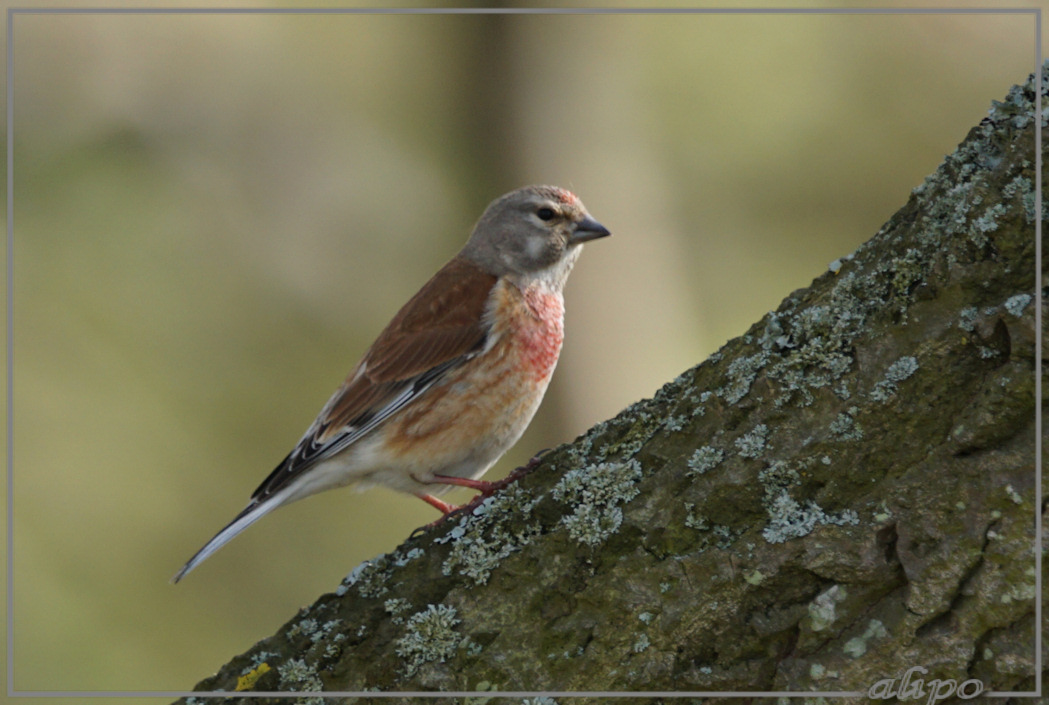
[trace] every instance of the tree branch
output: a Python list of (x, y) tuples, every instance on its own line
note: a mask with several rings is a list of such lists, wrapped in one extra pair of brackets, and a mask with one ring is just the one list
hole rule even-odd
[(1030, 81), (1009, 94), (873, 238), (704, 362), (585, 435), (545, 456), (534, 471), (472, 514), (415, 538), (355, 570), (335, 594), (324, 595), (279, 630), (199, 684), (197, 690), (320, 691), (862, 691), (920, 665), (929, 679), (979, 680), (987, 691), (1033, 691), (1047, 664), (1034, 662), (1035, 512), (1044, 512), (1046, 496), (1035, 496), (1035, 391), (1034, 89)]

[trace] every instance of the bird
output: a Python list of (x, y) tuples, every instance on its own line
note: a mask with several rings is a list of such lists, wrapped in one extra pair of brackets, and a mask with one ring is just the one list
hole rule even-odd
[(479, 479), (520, 438), (540, 404), (558, 360), (564, 337), (564, 285), (586, 242), (611, 235), (572, 192), (555, 186), (531, 185), (510, 192), (489, 203), (465, 244), (396, 314), (324, 406), (293, 449), (254, 491), (246, 507), (210, 540), (171, 578), (174, 584), (252, 524), (275, 509), (320, 492), (353, 484), (362, 489), (377, 484), (418, 496), (446, 516), (458, 509), (435, 496), (457, 485), (488, 493), (495, 484)]

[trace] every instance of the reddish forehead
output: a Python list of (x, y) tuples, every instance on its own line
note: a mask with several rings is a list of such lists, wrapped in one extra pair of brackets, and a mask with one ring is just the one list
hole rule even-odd
[(578, 207), (580, 204), (579, 198), (571, 192), (564, 189), (557, 188), (555, 190), (555, 194), (559, 201), (566, 205)]

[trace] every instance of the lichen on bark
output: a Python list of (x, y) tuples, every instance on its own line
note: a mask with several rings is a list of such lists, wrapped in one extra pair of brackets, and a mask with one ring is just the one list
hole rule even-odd
[(1046, 124), (1034, 111), (1034, 83), (1013, 88), (875, 236), (715, 354), (644, 400), (545, 456), (533, 472), (471, 514), (444, 524), (355, 570), (335, 593), (322, 596), (279, 630), (196, 686), (198, 691), (235, 690), (239, 681), (256, 691), (432, 691), (489, 693), (515, 691), (865, 691), (876, 682), (922, 665), (927, 679), (979, 680), (987, 691), (1033, 691), (1047, 664), (1034, 662), (1035, 625), (1035, 514), (1044, 511), (1046, 496), (1035, 496), (1035, 286), (1035, 131)]

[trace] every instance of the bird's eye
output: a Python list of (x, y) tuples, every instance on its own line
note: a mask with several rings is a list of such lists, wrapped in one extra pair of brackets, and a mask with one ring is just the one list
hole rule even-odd
[(550, 208), (546, 207), (542, 207), (537, 211), (537, 215), (540, 219), (544, 221), (548, 221), (552, 219), (555, 215), (554, 211)]

